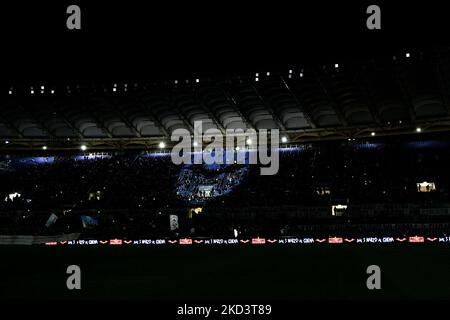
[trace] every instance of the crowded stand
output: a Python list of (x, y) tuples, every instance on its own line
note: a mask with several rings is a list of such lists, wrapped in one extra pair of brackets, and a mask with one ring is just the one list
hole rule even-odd
[[(245, 164), (233, 164), (218, 166), (173, 164), (169, 153), (159, 154), (131, 152), (43, 155), (2, 155), (0, 163), (0, 234), (50, 234), (80, 232), (84, 237), (107, 236), (125, 237), (220, 236), (232, 235), (235, 231), (240, 235), (294, 235), (343, 233), (348, 234), (371, 234), (402, 233), (406, 230), (416, 230), (426, 233), (432, 230), (446, 233), (449, 228), (449, 168), (450, 154), (447, 141), (440, 139), (415, 140), (406, 138), (401, 140), (353, 141), (334, 141), (314, 143), (280, 149), (280, 168), (276, 175), (259, 175), (258, 165)], [(171, 229), (168, 217), (174, 215), (179, 219), (179, 226)]]

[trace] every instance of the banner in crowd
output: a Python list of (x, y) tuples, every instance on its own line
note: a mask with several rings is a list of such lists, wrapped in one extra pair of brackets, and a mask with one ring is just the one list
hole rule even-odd
[(90, 216), (85, 215), (81, 215), (81, 219), (83, 226), (83, 228), (88, 229), (94, 228), (94, 227), (98, 226), (98, 221), (97, 219)]
[(56, 222), (58, 218), (58, 216), (56, 216), (53, 212), (48, 219), (45, 225), (48, 228)]
[(178, 216), (176, 215), (170, 215), (170, 230), (173, 231), (179, 228)]

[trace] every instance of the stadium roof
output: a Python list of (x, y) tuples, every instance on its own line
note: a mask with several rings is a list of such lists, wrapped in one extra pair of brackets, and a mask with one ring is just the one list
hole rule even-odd
[(185, 128), (192, 132), (194, 120), (203, 120), (203, 129), (216, 128), (222, 131), (238, 128), (270, 129), (277, 128), (293, 142), (312, 140), (370, 136), (373, 131), (377, 134), (391, 134), (410, 133), (418, 126), (427, 131), (450, 130), (450, 107), (449, 100), (450, 78), (450, 49), (396, 53), (361, 62), (345, 63), (337, 62), (323, 65), (295, 65), (275, 70), (256, 70), (250, 73), (218, 78), (209, 75), (152, 82), (82, 83), (65, 85), (48, 83), (35, 83), (1, 88), (0, 139), (9, 143), (0, 143), (0, 148), (28, 148), (39, 147), (43, 144), (60, 148), (71, 148), (79, 146), (80, 141), (97, 148), (155, 147), (161, 140), (170, 141), (170, 135), (176, 128)]

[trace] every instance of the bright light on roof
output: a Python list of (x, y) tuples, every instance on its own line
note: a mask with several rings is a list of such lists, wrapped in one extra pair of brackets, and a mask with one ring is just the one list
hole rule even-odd
[(300, 77), (303, 77), (303, 73), (300, 73)]
[(194, 141), (193, 144), (194, 147), (197, 147), (198, 145), (197, 141)]
[(270, 76), (270, 72), (267, 72), (266, 75), (269, 76)]
[(284, 136), (281, 138), (281, 142), (283, 143), (287, 143), (288, 140), (286, 136)]
[(51, 94), (54, 94), (55, 92), (55, 90), (51, 90)]
[(336, 63), (335, 66), (335, 68), (339, 68), (339, 64)]
[(113, 92), (117, 92), (115, 91), (117, 90), (114, 86), (113, 91)]
[(246, 141), (247, 144), (250, 145), (252, 144), (252, 141), (249, 137)]
[(44, 86), (41, 86), (41, 90), (44, 90)]
[(237, 151), (241, 150), (240, 149), (240, 147), (238, 146), (234, 149)]
[(47, 150), (47, 146), (43, 146), (42, 148), (43, 150)]
[(423, 130), (419, 127), (417, 127), (416, 130), (416, 132), (420, 132)]
[(255, 81), (258, 82), (259, 80), (259, 78), (255, 78)]
[(196, 82), (197, 83), (199, 83), (199, 79), (197, 77)]
[(371, 136), (375, 136), (377, 134), (375, 132), (371, 132)]
[(7, 139), (5, 142), (5, 144), (9, 144), (10, 143)]
[(12, 93), (12, 90), (9, 90), (9, 95), (13, 94)]
[(289, 71), (289, 74), (292, 74), (293, 70), (291, 68)]
[(165, 148), (165, 143), (164, 142), (160, 142), (159, 144), (159, 148), (161, 149)]
[(80, 149), (83, 151), (86, 151), (87, 150), (87, 146), (85, 145), (81, 145)]
[(406, 53), (406, 57), (409, 58), (410, 57), (410, 53)]

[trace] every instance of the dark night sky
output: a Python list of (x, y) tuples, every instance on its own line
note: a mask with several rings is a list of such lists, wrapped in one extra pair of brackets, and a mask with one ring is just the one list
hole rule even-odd
[[(380, 5), (382, 12), (382, 30), (370, 31), (366, 29), (366, 7), (373, 2), (361, 1), (353, 3), (346, 1), (315, 1), (308, 5), (300, 1), (279, 1), (273, 2), (224, 0), (206, 1), (146, 1), (130, 0), (117, 2), (76, 0), (32, 3), (20, 1), (13, 4), (2, 4), (0, 24), (2, 60), (1, 71), (3, 81), (56, 80), (147, 79), (168, 78), (178, 75), (197, 73), (213, 74), (234, 73), (318, 62), (322, 63), (360, 59), (403, 50), (448, 45), (448, 29), (445, 6), (442, 1), (435, 5), (428, 1), (424, 4), (411, 1), (374, 2)], [(66, 7), (71, 4), (79, 4), (82, 11), (82, 31), (70, 31), (66, 29)]]

